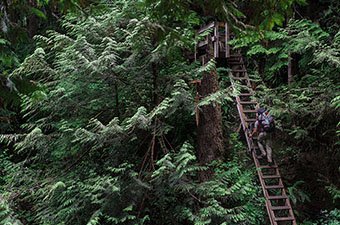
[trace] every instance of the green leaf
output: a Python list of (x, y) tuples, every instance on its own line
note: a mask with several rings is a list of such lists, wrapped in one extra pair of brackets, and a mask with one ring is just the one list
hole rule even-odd
[(30, 9), (33, 14), (42, 19), (47, 20), (47, 18), (45, 14), (40, 10), (36, 8), (32, 7), (30, 8), (32, 9)]
[(1, 38), (0, 39), (0, 45), (9, 45), (10, 43), (8, 40)]

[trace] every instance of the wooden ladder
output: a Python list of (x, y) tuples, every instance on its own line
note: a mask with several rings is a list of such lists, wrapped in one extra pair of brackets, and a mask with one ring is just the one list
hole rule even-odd
[(266, 207), (270, 222), (271, 225), (287, 225), (289, 224), (296, 225), (296, 221), (293, 212), (289, 199), (286, 193), (277, 163), (274, 161), (273, 165), (268, 165), (265, 159), (257, 159), (256, 150), (259, 149), (257, 142), (257, 137), (250, 138), (248, 137), (249, 129), (249, 124), (256, 121), (256, 115), (259, 104), (253, 97), (254, 93), (242, 56), (238, 53), (230, 55), (227, 59), (228, 64), (231, 69), (230, 76), (233, 88), (236, 89), (240, 83), (240, 93), (236, 98), (238, 112), (240, 117), (242, 126), (246, 139), (249, 153), (252, 155), (255, 164), (262, 189), (265, 199)]

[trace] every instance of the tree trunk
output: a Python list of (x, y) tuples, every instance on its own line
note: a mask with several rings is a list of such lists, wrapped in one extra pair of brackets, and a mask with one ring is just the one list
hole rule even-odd
[[(223, 145), (222, 124), (222, 116), (220, 104), (214, 103), (212, 104), (203, 106), (200, 110), (199, 122), (197, 130), (198, 158), (201, 165), (206, 165), (215, 160), (219, 159), (222, 155), (224, 147)], [(205, 97), (219, 90), (218, 77), (215, 69), (208, 73), (204, 73), (201, 82), (201, 84), (198, 88), (199, 95), (202, 97)], [(200, 175), (201, 181), (205, 181), (210, 179), (213, 175), (213, 171), (209, 170), (207, 171), (203, 171)], [(211, 59), (212, 57), (212, 52), (210, 48), (209, 53)], [(210, 42), (209, 45), (213, 45)]]
[[(28, 21), (27, 26), (28, 26), (27, 30), (28, 28), (28, 33), (30, 38), (34, 38), (32, 37), (37, 34), (38, 26), (39, 26), (38, 21), (38, 19), (36, 15), (33, 14), (28, 16)], [(35, 5), (37, 5), (35, 1), (29, 1), (30, 6), (33, 7), (38, 7)]]

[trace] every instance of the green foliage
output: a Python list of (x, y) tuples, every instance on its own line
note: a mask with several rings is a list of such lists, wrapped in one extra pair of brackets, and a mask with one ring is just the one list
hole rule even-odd
[(333, 75), (339, 71), (339, 51), (337, 45), (338, 35), (334, 36), (333, 40), (330, 40), (329, 34), (322, 29), (318, 25), (307, 20), (290, 20), (285, 29), (281, 29), (278, 31), (259, 31), (247, 30), (236, 39), (231, 41), (231, 44), (238, 48), (242, 48), (247, 47), (247, 55), (256, 58), (265, 59), (266, 74), (264, 74), (265, 80), (278, 84), (283, 81), (277, 78), (283, 76), (282, 72), (286, 70), (288, 65), (288, 55), (300, 55), (299, 63), (300, 73), (308, 75), (315, 74), (319, 69), (321, 65), (333, 65), (326, 67), (321, 67), (321, 71), (316, 74), (319, 76), (325, 76), (325, 72), (330, 78), (335, 79)]
[[(188, 64), (182, 54), (182, 50), (193, 48), (194, 25), (199, 23), (194, 12), (181, 11), (165, 19), (150, 11), (150, 6), (128, 1), (120, 1), (87, 9), (83, 12), (68, 14), (62, 22), (64, 32), (50, 31), (45, 35), (36, 35), (37, 47), (10, 75), (11, 79), (34, 81), (34, 91), (20, 94), (22, 112), (25, 122), (21, 127), (21, 133), (0, 135), (0, 140), (11, 148), (10, 157), (20, 156), (11, 171), (7, 162), (2, 186), (6, 189), (4, 197), (6, 202), (15, 205), (30, 205), (14, 212), (5, 207), (6, 217), (14, 218), (16, 214), (28, 224), (155, 224), (209, 221), (209, 217), (237, 222), (261, 221), (262, 216), (253, 214), (249, 219), (247, 213), (259, 208), (260, 204), (252, 199), (258, 192), (251, 184), (251, 174), (247, 169), (245, 173), (236, 163), (221, 165), (214, 181), (201, 185), (198, 181), (199, 173), (206, 168), (198, 166), (193, 151), (191, 130), (194, 126), (194, 102), (191, 89), (187, 83), (195, 75), (215, 68), (214, 62), (203, 68)], [(227, 90), (203, 99), (202, 104), (209, 104), (228, 96)], [(178, 16), (184, 20), (179, 25), (171, 21)], [(20, 190), (14, 199), (10, 197), (16, 190)], [(227, 192), (222, 191), (224, 185), (229, 188)], [(174, 214), (179, 215), (177, 221), (172, 218)], [(197, 197), (202, 199), (203, 205), (197, 201)], [(216, 194), (210, 191), (216, 188)]]
[[(294, 173), (294, 183), (288, 189), (292, 202), (298, 205), (312, 205), (314, 200), (322, 193), (330, 193), (334, 199), (339, 193), (336, 188), (339, 184), (338, 168), (339, 163), (338, 138), (339, 131), (338, 108), (339, 82), (338, 76), (340, 69), (339, 65), (340, 59), (338, 41), (339, 37), (338, 30), (330, 32), (329, 27), (323, 27), (309, 20), (303, 19), (299, 20), (290, 20), (285, 28), (268, 31), (246, 30), (235, 39), (231, 41), (232, 45), (245, 51), (247, 55), (248, 68), (255, 70), (249, 73), (256, 86), (256, 98), (262, 106), (266, 106), (275, 117), (277, 126), (276, 139), (279, 140), (275, 146), (275, 155), (277, 160), (288, 167), (287, 176)], [(287, 73), (289, 56), (292, 58), (293, 68), (293, 82), (287, 87)], [(321, 207), (333, 209), (337, 206), (337, 200), (333, 200), (327, 195)], [(332, 224), (334, 218), (326, 219), (329, 216), (325, 214), (325, 219), (318, 220), (318, 224)], [(302, 218), (311, 212), (307, 210), (296, 212), (297, 218)], [(316, 177), (320, 180), (309, 181), (310, 176)], [(318, 168), (317, 172), (313, 172), (313, 168)], [(308, 177), (303, 174), (308, 173)]]
[(288, 187), (288, 191), (289, 197), (293, 204), (296, 205), (298, 201), (299, 202), (303, 203), (307, 202), (310, 202), (310, 197), (305, 193), (301, 190), (299, 189), (299, 185), (300, 186), (306, 182), (302, 181), (296, 181), (292, 186)]
[[(234, 112), (229, 105), (236, 94), (231, 92), (227, 74), (231, 70), (217, 68), (214, 59), (202, 67), (187, 62), (188, 52), (192, 52), (195, 42), (195, 29), (204, 22), (218, 18), (243, 27), (250, 27), (239, 20), (245, 16), (240, 10), (245, 2), (156, 0), (136, 1), (129, 0), (109, 1), (58, 1), (41, 0), (35, 1), (7, 1), (7, 7), (0, 3), (0, 19), (2, 32), (0, 38), (0, 143), (9, 147), (0, 154), (0, 224), (264, 224), (265, 212), (263, 199), (258, 185), (254, 180), (257, 172), (248, 168), (244, 145), (231, 130), (235, 124)], [(333, 25), (326, 30), (308, 20), (291, 20), (284, 29), (279, 29), (291, 15), (293, 7), (306, 1), (251, 1), (249, 6), (255, 13), (248, 19), (260, 31), (247, 30), (231, 42), (236, 48), (246, 49), (249, 59), (265, 59), (264, 74), (250, 72), (251, 79), (257, 82), (257, 97), (261, 104), (269, 106), (276, 117), (283, 151), (274, 153), (292, 160), (290, 166), (304, 161), (304, 155), (318, 153), (319, 161), (328, 163), (318, 171), (321, 177), (333, 173), (338, 167), (338, 153), (336, 149), (340, 142), (336, 138), (339, 101), (338, 87), (340, 34)], [(221, 104), (225, 110), (225, 128), (231, 152), (225, 162), (219, 161), (205, 167), (199, 165), (195, 156), (194, 89), (188, 82), (217, 69), (223, 89), (200, 100), (198, 107), (210, 104)], [(290, 198), (298, 205), (313, 200), (313, 194), (305, 191), (309, 184), (298, 181), (288, 188)], [(292, 86), (283, 85), (283, 76), (288, 64), (288, 56), (297, 54), (300, 70)], [(320, 191), (327, 190), (335, 202), (339, 199), (338, 180), (334, 175)], [(318, 223), (335, 225), (338, 220), (338, 209), (323, 213)], [(321, 20), (321, 24), (328, 24), (332, 21), (336, 3), (332, 0), (332, 6)], [(201, 173), (207, 170), (214, 172), (213, 178), (205, 182), (200, 181)], [(235, 82), (237, 90), (249, 89)], [(334, 163), (329, 163), (328, 155), (333, 157)], [(43, 32), (47, 26), (55, 30)], [(13, 124), (13, 120), (21, 124), (20, 128)], [(31, 43), (33, 34), (36, 46)], [(301, 180), (298, 174), (294, 180)], [(17, 111), (13, 106), (22, 108)]]
[(300, 5), (300, 6), (308, 4), (306, 0), (278, 0), (280, 1), (272, 0), (261, 0), (255, 1), (246, 2), (246, 4), (249, 4), (250, 12), (248, 12), (250, 15), (250, 19), (249, 23), (255, 27), (260, 30), (272, 30), (276, 27), (282, 27), (287, 19), (293, 17), (294, 11), (296, 6)]
[(312, 222), (308, 221), (303, 223), (303, 225), (315, 225), (319, 224), (332, 225), (339, 225), (340, 223), (340, 213), (338, 209), (333, 209), (335, 210), (327, 211), (323, 211), (322, 214), (322, 218), (315, 222)]
[[(226, 163), (216, 162), (212, 165), (215, 169), (215, 174), (213, 179), (204, 183), (200, 183), (194, 179), (200, 171), (208, 169), (203, 167), (195, 165), (196, 158), (193, 154), (193, 147), (188, 143), (185, 142), (178, 153), (169, 153), (157, 162), (158, 167), (153, 173), (151, 183), (155, 186), (154, 194), (158, 201), (153, 203), (151, 207), (155, 208), (159, 211), (162, 218), (158, 218), (164, 223), (168, 224), (180, 224), (185, 221), (189, 221), (193, 224), (231, 224), (235, 223), (242, 224), (260, 224), (263, 216), (261, 208), (262, 202), (253, 198), (261, 192), (252, 183), (253, 172), (247, 170), (241, 165), (236, 157), (234, 162)], [(173, 220), (173, 213), (180, 219), (175, 223)]]
[(15, 217), (13, 212), (10, 208), (5, 200), (0, 196), (0, 224), (3, 225), (11, 224), (12, 225), (21, 225), (24, 223), (22, 223), (16, 218)]

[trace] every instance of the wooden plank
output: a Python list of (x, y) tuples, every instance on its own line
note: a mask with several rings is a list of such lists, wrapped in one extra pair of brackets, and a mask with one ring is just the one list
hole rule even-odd
[(244, 97), (247, 96), (253, 96), (253, 94), (251, 93), (241, 93), (238, 95)]
[(242, 69), (234, 69), (231, 71), (237, 73), (240, 72), (242, 73), (247, 72), (246, 70)]
[(291, 208), (288, 206), (272, 206), (271, 209), (275, 211), (282, 210), (288, 210)]
[(274, 179), (281, 178), (281, 176), (279, 175), (263, 175), (262, 178), (265, 179)]
[(276, 216), (275, 221), (279, 222), (286, 221), (291, 221), (295, 220), (294, 217), (277, 217)]
[(214, 56), (215, 58), (219, 58), (219, 38), (218, 23), (216, 23), (214, 27), (214, 37), (215, 41), (213, 42), (214, 48)]
[(215, 22), (212, 22), (204, 26), (198, 30), (198, 34), (202, 33), (207, 30), (214, 27), (215, 26)]
[(264, 189), (280, 189), (284, 188), (283, 185), (269, 185), (264, 187), (266, 188)]
[(257, 110), (253, 110), (247, 109), (242, 111), (245, 113), (257, 113)]
[(239, 80), (248, 80), (248, 78), (246, 77), (238, 77), (232, 76), (231, 75), (232, 79)]
[(267, 166), (269, 165), (266, 165), (258, 167), (261, 169), (275, 169), (279, 167), (277, 165)]
[(206, 40), (198, 42), (198, 46), (197, 44), (198, 48), (208, 45), (208, 40)]
[(277, 200), (286, 199), (289, 197), (282, 195), (278, 196), (268, 196), (268, 199), (271, 200)]
[(227, 23), (225, 23), (225, 56), (226, 58), (230, 57), (230, 48), (229, 44), (230, 36), (229, 27)]
[(238, 53), (234, 53), (229, 55), (231, 56), (227, 58), (229, 59), (230, 58), (241, 58), (244, 56), (242, 54)]
[(253, 101), (240, 101), (240, 104), (249, 105), (253, 105), (256, 104), (254, 105), (259, 104), (257, 102)]

